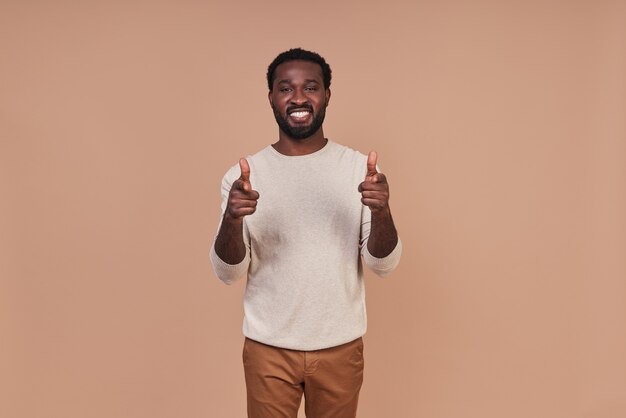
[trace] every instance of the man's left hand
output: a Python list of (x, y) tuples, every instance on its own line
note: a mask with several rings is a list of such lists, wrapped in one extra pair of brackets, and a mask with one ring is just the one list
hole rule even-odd
[(389, 189), (386, 177), (384, 174), (377, 172), (376, 163), (377, 165), (377, 154), (375, 151), (371, 151), (368, 156), (367, 165), (367, 173), (364, 181), (359, 185), (358, 189), (362, 196), (361, 200), (363, 204), (369, 207), (373, 214), (380, 214), (389, 213)]

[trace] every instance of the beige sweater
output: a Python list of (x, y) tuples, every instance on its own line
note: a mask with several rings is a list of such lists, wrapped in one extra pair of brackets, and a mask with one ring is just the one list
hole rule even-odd
[[(381, 277), (392, 271), (399, 262), (402, 246), (400, 241), (388, 257), (376, 258), (367, 251), (367, 243), (370, 227), (370, 209), (361, 203), (358, 186), (365, 178), (367, 156), (329, 140), (325, 147), (314, 153), (302, 156), (285, 156), (269, 146), (247, 159), (251, 168), (250, 181), (253, 189), (260, 193), (256, 212), (244, 218), (244, 240), (247, 250), (243, 261), (235, 265), (227, 264), (218, 257), (212, 245), (210, 256), (215, 274), (227, 285), (248, 273), (244, 299), (243, 335), (259, 342), (287, 349), (316, 350), (340, 345), (362, 336), (366, 330), (366, 311), (362, 261)], [(239, 165), (235, 165), (224, 176), (221, 189), (223, 214), (232, 183), (240, 176)]]

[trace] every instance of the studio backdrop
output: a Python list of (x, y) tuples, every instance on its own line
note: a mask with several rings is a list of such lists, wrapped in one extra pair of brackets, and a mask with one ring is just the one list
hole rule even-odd
[(399, 269), (384, 279), (365, 274), (369, 327), (365, 339), (365, 377), (359, 408), (359, 418), (618, 418), (626, 416), (626, 63), (626, 7), (623, 1), (320, 1), (309, 3), (266, 1), (0, 1), (0, 417), (15, 418), (244, 418), (245, 391), (241, 354), (242, 296), (246, 280), (225, 287), (212, 273), (207, 255), (219, 221), (220, 179), (228, 168), (279, 138), (267, 97), (265, 70), (276, 54), (295, 46), (322, 53), (333, 69), (332, 95), (323, 130), (328, 138), (365, 153), (375, 149), (391, 190), (391, 207), (405, 249)]

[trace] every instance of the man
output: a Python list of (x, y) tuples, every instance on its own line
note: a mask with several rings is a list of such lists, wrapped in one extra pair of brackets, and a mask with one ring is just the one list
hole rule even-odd
[(248, 273), (244, 301), (244, 342), (243, 359), (247, 390), (248, 416), (256, 418), (295, 418), (304, 393), (306, 417), (311, 418), (344, 418), (355, 417), (363, 373), (363, 336), (366, 326), (362, 260), (381, 277), (393, 270), (399, 262), (401, 246), (390, 212), (388, 184), (385, 176), (377, 171), (377, 155), (373, 151), (367, 156), (325, 138), (322, 126), (330, 97), (331, 70), (325, 60), (316, 53), (297, 48), (282, 53), (270, 64), (267, 74), (269, 102), (279, 127), (278, 141), (232, 167), (222, 181), (222, 219), (210, 256), (216, 276), (228, 284)]

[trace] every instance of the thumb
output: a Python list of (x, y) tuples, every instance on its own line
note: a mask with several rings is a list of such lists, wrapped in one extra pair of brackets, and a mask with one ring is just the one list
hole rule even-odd
[(244, 183), (243, 187), (245, 191), (249, 191), (251, 190), (250, 179), (249, 180), (250, 174), (250, 168), (248, 163), (246, 159), (242, 157), (239, 161), (239, 164), (241, 173), (240, 178)]
[(377, 165), (377, 153), (374, 151), (370, 151), (368, 155), (367, 164), (367, 173), (366, 178), (370, 179), (371, 180), (376, 180), (372, 177), (377, 174), (376, 163)]

